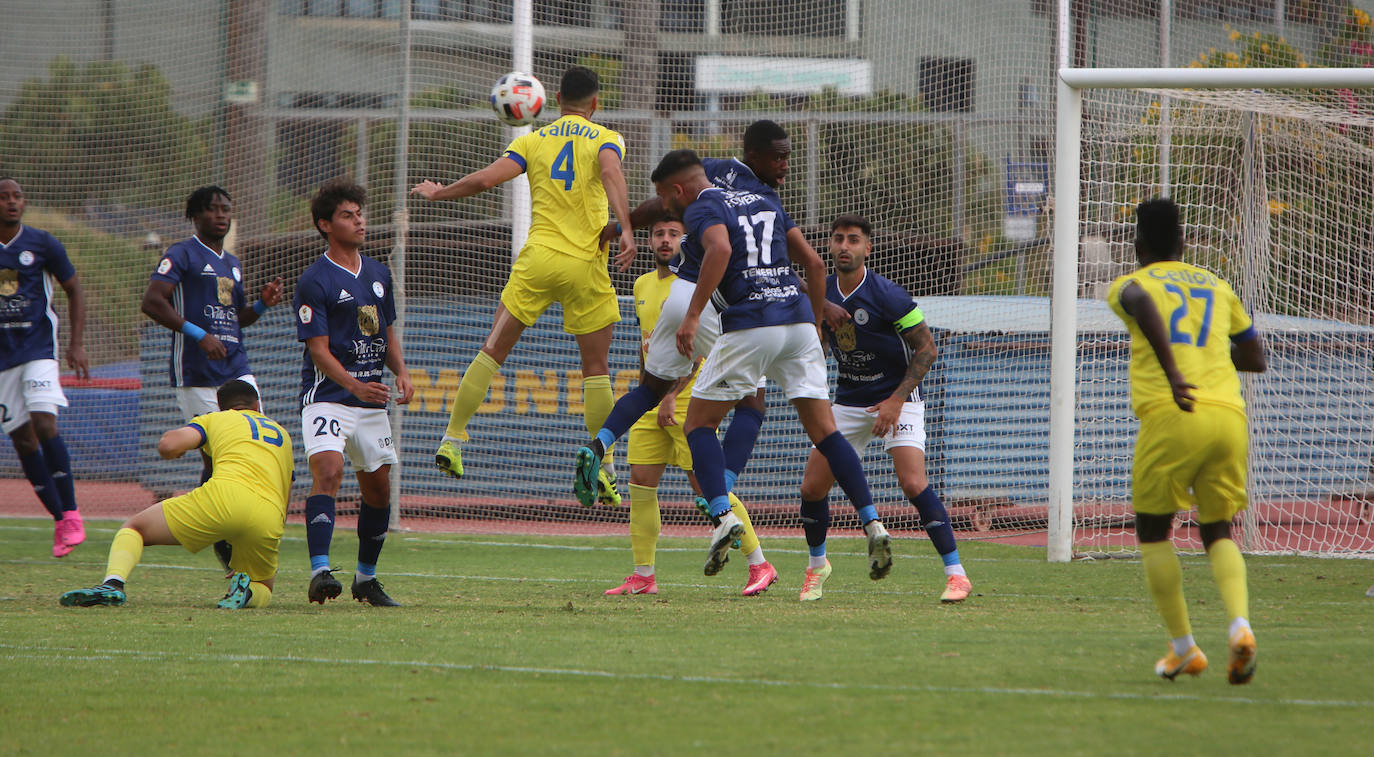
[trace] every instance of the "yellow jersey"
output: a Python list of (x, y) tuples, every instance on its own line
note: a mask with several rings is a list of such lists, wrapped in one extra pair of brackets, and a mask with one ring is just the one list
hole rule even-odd
[[(641, 357), (646, 356), (649, 337), (653, 330), (673, 282), (678, 279), (674, 274), (660, 279), (656, 270), (642, 275), (636, 279), (633, 288), (636, 315), (641, 333)], [(685, 420), (685, 412), (691, 396), (691, 392), (695, 379), (694, 375), (678, 394), (675, 409)], [(647, 412), (645, 417), (656, 416), (657, 409)]]
[(599, 155), (602, 149), (611, 149), (624, 160), (623, 138), (616, 132), (576, 115), (566, 115), (551, 123), (513, 140), (502, 155), (519, 163), (528, 178), (531, 192), (532, 218), (527, 243), (588, 260), (604, 254), (599, 235), (609, 219), (609, 204), (601, 178)]
[(1173, 405), (1173, 395), (1165, 374), (1136, 320), (1123, 310), (1120, 299), (1123, 288), (1132, 281), (1138, 284), (1154, 302), (1162, 318), (1177, 367), (1187, 381), (1199, 387), (1193, 391), (1198, 403), (1244, 409), (1239, 377), (1231, 358), (1232, 337), (1240, 337), (1252, 329), (1252, 322), (1229, 283), (1205, 269), (1179, 261), (1161, 261), (1115, 279), (1108, 292), (1107, 303), (1127, 326), (1131, 339), (1130, 375), (1133, 409), (1138, 417), (1162, 405)]
[(213, 461), (212, 481), (231, 483), (279, 506), (284, 514), (288, 502), (294, 467), (294, 462), (291, 438), (280, 425), (258, 412), (244, 409), (214, 412), (195, 417), (188, 425), (201, 432), (203, 449)]

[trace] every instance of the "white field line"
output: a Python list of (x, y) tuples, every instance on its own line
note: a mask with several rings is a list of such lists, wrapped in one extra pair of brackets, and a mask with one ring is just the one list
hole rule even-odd
[(107, 659), (118, 656), (136, 659), (179, 659), (198, 662), (227, 663), (241, 662), (274, 664), (291, 663), (417, 668), (463, 672), (489, 672), (536, 676), (544, 675), (621, 680), (808, 689), (913, 693), (995, 695), (1011, 697), (1045, 697), (1139, 701), (1209, 702), (1242, 705), (1264, 705), (1356, 709), (1374, 709), (1374, 701), (1295, 699), (1261, 699), (1249, 697), (1219, 696), (1210, 697), (1190, 694), (1146, 694), (1142, 693), (990, 687), (963, 687), (893, 684), (864, 684), (840, 682), (816, 682), (780, 679), (734, 678), (714, 676), (682, 676), (663, 674), (618, 672), (588, 669), (472, 664), (411, 660), (387, 660), (364, 658), (334, 658), (287, 655), (268, 655), (166, 652), (150, 650), (98, 649), (88, 654), (79, 649), (0, 644), (0, 649), (14, 651), (0, 655), (0, 659), (42, 658), (83, 662), (94, 658)]

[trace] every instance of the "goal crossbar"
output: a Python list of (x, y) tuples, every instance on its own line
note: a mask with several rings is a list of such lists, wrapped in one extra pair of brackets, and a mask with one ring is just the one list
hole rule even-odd
[(1079, 250), (1082, 89), (1219, 89), (1284, 88), (1374, 89), (1374, 68), (1060, 68), (1057, 78), (1056, 139), (1053, 246), (1051, 322), (1051, 351), (1047, 559), (1051, 562), (1066, 562), (1073, 558), (1074, 451)]

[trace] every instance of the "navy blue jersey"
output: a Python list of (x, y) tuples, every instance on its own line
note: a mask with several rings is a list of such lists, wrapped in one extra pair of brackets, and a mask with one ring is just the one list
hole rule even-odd
[(57, 359), (57, 335), (59, 320), (53, 305), (54, 284), (67, 281), (76, 274), (62, 243), (47, 232), (36, 228), (21, 226), (18, 234), (7, 244), (0, 244), (0, 370), (5, 370), (37, 360)]
[[(826, 299), (845, 308), (852, 318), (835, 331), (827, 329), (831, 350), (838, 363), (838, 377), (835, 403), (839, 405), (869, 407), (889, 398), (903, 380), (911, 359), (911, 351), (901, 334), (923, 322), (924, 318), (913, 297), (900, 286), (870, 270), (866, 270), (865, 277), (858, 287), (846, 297), (839, 291), (836, 274), (828, 276), (826, 282)], [(913, 391), (909, 401), (920, 401), (919, 388)]]
[(249, 372), (238, 316), (240, 310), (246, 306), (241, 267), (238, 259), (230, 252), (217, 253), (194, 236), (168, 248), (150, 277), (150, 281), (163, 281), (173, 284), (171, 300), (174, 310), (186, 320), (218, 338), (226, 350), (226, 358), (212, 361), (201, 349), (198, 340), (181, 333), (173, 333), (169, 366), (171, 385), (175, 387), (218, 387)]
[[(298, 339), (303, 342), (311, 337), (328, 336), (329, 351), (355, 379), (364, 382), (382, 382), (388, 347), (387, 328), (396, 318), (390, 270), (383, 264), (366, 256), (361, 256), (361, 266), (356, 276), (324, 255), (299, 277), (293, 302), (297, 317)], [(303, 350), (301, 405), (323, 402), (374, 408), (385, 406), (363, 402), (326, 376), (313, 362), (308, 347)]]
[(681, 248), (684, 266), (692, 265), (698, 274), (704, 250), (701, 240), (705, 230), (718, 224), (724, 225), (730, 239), (731, 257), (724, 275), (711, 299), (721, 313), (722, 332), (774, 325), (814, 322), (810, 303), (800, 290), (799, 281), (788, 258), (786, 233), (795, 226), (779, 204), (776, 194), (767, 195), (744, 191), (732, 191), (711, 187), (702, 191), (684, 212), (685, 235)]
[[(749, 191), (762, 195), (771, 195), (776, 198), (775, 190), (762, 182), (747, 165), (735, 158), (702, 158), (702, 165), (707, 177), (715, 186), (729, 190)], [(680, 252), (670, 263), (669, 267), (678, 277), (694, 283), (698, 278), (700, 260), (685, 260)]]

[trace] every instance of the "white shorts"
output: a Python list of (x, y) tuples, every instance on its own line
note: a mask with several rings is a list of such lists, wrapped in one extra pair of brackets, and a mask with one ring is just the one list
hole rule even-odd
[[(924, 451), (926, 438), (924, 427), (924, 402), (908, 402), (904, 403), (894, 429), (882, 438), (885, 452), (897, 447), (913, 447)], [(872, 430), (876, 412), (869, 412), (863, 407), (837, 405), (832, 405), (832, 413), (838, 429), (860, 455), (874, 437)]]
[(68, 403), (60, 384), (60, 369), (57, 360), (47, 359), (31, 361), (0, 372), (0, 429), (7, 434), (29, 422), (31, 412), (45, 412), (56, 415), (57, 407), (67, 407)]
[[(219, 411), (217, 396), (218, 387), (183, 387), (174, 387), (174, 392), (180, 409), (185, 420), (189, 421), (196, 416)], [(247, 374), (236, 378), (250, 384), (257, 390), (258, 385), (253, 375)]]
[(677, 279), (671, 283), (669, 293), (664, 302), (649, 338), (644, 365), (647, 372), (661, 379), (675, 379), (690, 375), (695, 359), (707, 357), (720, 335), (720, 315), (709, 300), (701, 315), (694, 343), (694, 355), (690, 357), (684, 356), (678, 351), (676, 337), (696, 288), (695, 283)]
[(358, 470), (370, 473), (385, 464), (396, 464), (398, 460), (393, 441), (387, 409), (377, 408), (362, 408), (335, 403), (317, 402), (305, 406), (302, 410), (302, 440), (307, 459), (320, 452), (333, 451), (345, 454)]
[(809, 322), (754, 328), (728, 332), (721, 335), (700, 369), (692, 393), (693, 398), (717, 401), (734, 401), (753, 394), (762, 381), (770, 379), (780, 385), (786, 399), (829, 399), (827, 366), (815, 326)]

